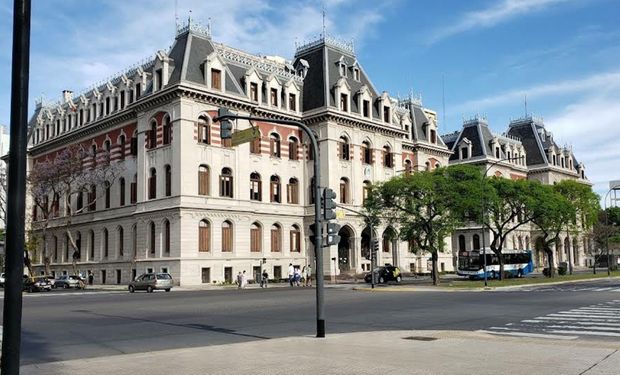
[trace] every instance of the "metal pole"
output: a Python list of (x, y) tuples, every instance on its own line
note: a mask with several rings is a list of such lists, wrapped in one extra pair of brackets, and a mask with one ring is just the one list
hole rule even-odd
[(320, 164), (318, 143), (309, 127), (299, 121), (236, 115), (231, 113), (223, 116), (214, 118), (213, 121), (219, 121), (223, 119), (242, 119), (252, 121), (260, 121), (297, 126), (302, 129), (308, 136), (311, 142), (314, 156), (313, 160), (315, 188), (315, 224), (318, 233), (315, 233), (315, 239), (314, 244), (315, 248), (316, 270), (316, 297), (317, 337), (325, 337), (324, 297), (324, 279), (322, 246), (322, 229), (320, 217), (320, 199), (321, 195), (320, 180)]
[(376, 265), (375, 266), (376, 260), (376, 255), (374, 249), (374, 231), (372, 223), (373, 222), (369, 220), (370, 236), (370, 245), (369, 243), (370, 248), (371, 260), (371, 289), (375, 289), (375, 272), (374, 272)]
[[(607, 233), (606, 236), (606, 242), (607, 264), (607, 270), (608, 276), (611, 276), (611, 265), (609, 249), (609, 233)], [(607, 199), (613, 189), (610, 189), (607, 193), (604, 200), (604, 208), (606, 220), (605, 221), (606, 227), (609, 226), (608, 214), (607, 205)]]
[(31, 5), (30, 0), (14, 0), (11, 99), (10, 144), (8, 174), (6, 252), (6, 273), (3, 319), (2, 356), (0, 367), (0, 373), (7, 375), (19, 375), (21, 336), (23, 267), (24, 262), (25, 214), (26, 167), (29, 65), (30, 27)]

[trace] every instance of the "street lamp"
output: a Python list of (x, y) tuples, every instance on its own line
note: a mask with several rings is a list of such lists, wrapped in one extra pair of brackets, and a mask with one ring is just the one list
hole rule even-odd
[(482, 244), (483, 262), (484, 266), (483, 270), (484, 278), (484, 284), (486, 288), (488, 286), (487, 267), (487, 260), (485, 246), (485, 207), (486, 201), (485, 196), (482, 192), (484, 188), (484, 183), (487, 174), (490, 169), (501, 162), (506, 161), (523, 160), (524, 156), (517, 157), (513, 157), (503, 158), (496, 161), (492, 163), (486, 169), (481, 179), (481, 213), (481, 217), (482, 223), (481, 228)]
[[(605, 221), (606, 226), (610, 225), (609, 224), (609, 213), (607, 210), (607, 199), (612, 191), (620, 191), (620, 186), (619, 184), (613, 185), (615, 184), (610, 183), (610, 188), (606, 194), (604, 201)], [(607, 268), (608, 276), (611, 276), (611, 262), (609, 248), (609, 233), (607, 233), (606, 238), (606, 242), (607, 264)]]

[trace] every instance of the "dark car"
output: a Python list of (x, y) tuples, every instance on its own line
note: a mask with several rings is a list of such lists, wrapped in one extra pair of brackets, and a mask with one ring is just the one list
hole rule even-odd
[[(374, 268), (374, 273), (377, 275), (375, 280), (379, 283), (386, 283), (390, 281), (395, 281), (400, 283), (402, 279), (401, 272), (399, 268), (394, 266), (389, 265), (387, 266), (382, 266)], [(364, 278), (367, 283), (371, 283), (371, 273), (367, 273)]]
[(164, 290), (169, 293), (173, 285), (173, 280), (171, 275), (167, 273), (146, 273), (139, 276), (128, 285), (128, 291), (132, 293), (137, 290), (145, 290), (149, 293), (151, 293), (155, 290)]
[(23, 282), (23, 290), (31, 293), (34, 292), (47, 291), (51, 291), (52, 287), (51, 284), (46, 277), (42, 276), (34, 277), (34, 278), (24, 275)]

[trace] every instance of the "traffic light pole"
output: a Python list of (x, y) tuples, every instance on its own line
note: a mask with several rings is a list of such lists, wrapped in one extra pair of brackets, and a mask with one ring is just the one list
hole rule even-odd
[(13, 16), (13, 39), (12, 62), (10, 142), (8, 176), (6, 250), (6, 276), (4, 296), (2, 342), (2, 355), (0, 367), (0, 373), (7, 375), (18, 375), (20, 370), (21, 325), (22, 321), (22, 291), (24, 259), (26, 170), (27, 131), (30, 33), (30, 25), (31, 5), (30, 0), (15, 0)]
[(260, 121), (295, 126), (302, 129), (310, 139), (314, 157), (313, 159), (315, 191), (314, 195), (315, 221), (315, 225), (317, 229), (314, 240), (316, 267), (316, 310), (317, 330), (316, 337), (325, 337), (324, 297), (324, 278), (322, 244), (322, 229), (320, 217), (321, 212), (320, 205), (321, 200), (320, 175), (320, 164), (318, 143), (310, 128), (301, 122), (292, 120), (276, 119), (237, 115), (226, 110), (220, 112), (220, 116), (213, 119), (214, 122), (223, 120), (238, 119), (253, 121)]

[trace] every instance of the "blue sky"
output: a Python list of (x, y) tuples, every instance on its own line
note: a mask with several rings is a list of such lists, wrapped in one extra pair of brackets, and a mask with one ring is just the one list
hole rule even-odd
[[(560, 144), (571, 145), (578, 159), (586, 164), (587, 174), (599, 193), (605, 193), (608, 180), (620, 179), (620, 3), (616, 0), (521, 0), (465, 1), (387, 0), (379, 1), (319, 0), (295, 1), (234, 0), (218, 1), (178, 0), (177, 14), (184, 20), (191, 10), (193, 18), (204, 23), (211, 18), (214, 40), (254, 53), (292, 58), (296, 42), (313, 39), (322, 31), (322, 6), (326, 9), (327, 33), (355, 42), (358, 58), (377, 89), (404, 96), (411, 90), (421, 95), (425, 106), (439, 112), (441, 132), (445, 133), (460, 129), (463, 119), (478, 114), (486, 116), (495, 132), (505, 132), (509, 120), (524, 115), (524, 98), (527, 94), (528, 112), (541, 116)], [(35, 98), (43, 94), (50, 100), (56, 100), (64, 88), (78, 92), (138, 61), (170, 46), (174, 38), (175, 0), (90, 1), (74, 0), (33, 1), (30, 84), (31, 113)], [(12, 1), (2, 1), (0, 7), (0, 74), (4, 83), (0, 88), (0, 123), (8, 124), (10, 113), (10, 76), (12, 16)], [(445, 124), (442, 103), (442, 77), (445, 83)]]

